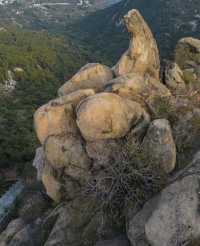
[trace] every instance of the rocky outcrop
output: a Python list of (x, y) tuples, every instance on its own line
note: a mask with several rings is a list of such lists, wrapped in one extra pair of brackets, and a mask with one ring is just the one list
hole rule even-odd
[(109, 234), (110, 230), (112, 231), (112, 226), (111, 221), (109, 221), (99, 208), (98, 203), (95, 201), (97, 200), (80, 197), (70, 202), (65, 206), (60, 209), (59, 214), (54, 227), (50, 234), (45, 246), (70, 245), (78, 246), (83, 245), (83, 246), (88, 245), (93, 246), (97, 240), (98, 236), (102, 237), (105, 236), (104, 233)]
[(159, 76), (160, 64), (159, 54), (156, 42), (154, 38), (150, 29), (146, 23), (143, 18), (137, 10), (130, 10), (124, 18), (127, 29), (131, 34), (132, 38), (130, 42), (129, 48), (124, 54), (114, 68), (115, 75), (118, 76), (124, 75), (133, 72), (138, 73), (143, 76), (147, 74), (159, 80)]
[(170, 125), (168, 121), (164, 119), (154, 120), (150, 125), (149, 128), (143, 142), (142, 147), (144, 150), (144, 154), (147, 159), (153, 164), (151, 165), (155, 165), (155, 168), (159, 168), (167, 173), (169, 173), (173, 171), (175, 167), (176, 163), (176, 148), (171, 131), (171, 129)]
[(109, 82), (111, 83), (106, 86), (106, 91), (115, 93), (124, 98), (136, 101), (145, 107), (147, 107), (148, 102), (151, 102), (153, 98), (156, 98), (171, 97), (171, 93), (169, 89), (162, 83), (158, 80), (148, 75), (144, 76), (139, 75), (141, 74), (135, 73), (130, 73), (116, 78)]
[(194, 106), (193, 107), (188, 109), (188, 102), (187, 104), (186, 102), (187, 108), (187, 109), (184, 109), (176, 120), (173, 126), (173, 134), (174, 138), (177, 148), (179, 162), (181, 166), (182, 167), (183, 167), (191, 161), (191, 156), (193, 156), (200, 148), (200, 143), (199, 145), (200, 137), (200, 126), (199, 122), (200, 116), (200, 109)]
[[(50, 233), (46, 239), (45, 246), (61, 245), (78, 246), (93, 246), (100, 238), (102, 242), (96, 244), (115, 245), (128, 245), (128, 241), (117, 239), (118, 231), (124, 220), (114, 218), (112, 214), (112, 205), (110, 213), (108, 206), (113, 193), (126, 196), (130, 185), (141, 182), (145, 184), (151, 182), (152, 176), (147, 172), (152, 168), (152, 175), (157, 172), (157, 176), (161, 177), (157, 170), (167, 174), (172, 172), (176, 165), (176, 149), (171, 130), (170, 124), (166, 119), (154, 120), (154, 107), (163, 97), (171, 100), (172, 96), (171, 92), (159, 79), (160, 66), (157, 45), (149, 28), (137, 10), (131, 10), (125, 18), (128, 31), (132, 33), (132, 37), (128, 51), (122, 57), (113, 70), (106, 66), (96, 63), (88, 64), (82, 68), (67, 82), (58, 90), (59, 97), (51, 101), (37, 110), (34, 116), (35, 129), (42, 147), (38, 149), (34, 164), (38, 170), (38, 176), (42, 181), (49, 197), (57, 203), (63, 202), (62, 206), (58, 209), (54, 225)], [(35, 223), (41, 228), (41, 224), (35, 219)], [(117, 238), (115, 241), (109, 241), (110, 238)], [(122, 186), (125, 191), (119, 191)], [(152, 192), (148, 186), (148, 193)], [(115, 203), (122, 200), (118, 198)], [(28, 234), (34, 235), (35, 231)], [(27, 233), (27, 227), (23, 233)], [(122, 209), (121, 203), (118, 207)], [(147, 179), (145, 175), (150, 175)], [(115, 169), (120, 166), (119, 170)]]
[(180, 67), (183, 71), (184, 78), (187, 83), (189, 83), (193, 84), (200, 81), (200, 40), (189, 37), (190, 38), (184, 38), (179, 41), (176, 47), (175, 58), (176, 62)]
[[(191, 39), (180, 40), (176, 50), (176, 61), (167, 64), (162, 82), (159, 77), (160, 62), (156, 43), (149, 28), (137, 10), (131, 10), (125, 17), (126, 26), (132, 37), (129, 48), (113, 69), (97, 63), (88, 64), (82, 68), (67, 82), (58, 90), (59, 97), (51, 101), (37, 110), (34, 116), (35, 129), (39, 140), (42, 146), (37, 150), (34, 166), (38, 169), (38, 178), (42, 180), (47, 194), (56, 204), (61, 203), (49, 216), (41, 215), (39, 221), (37, 216), (30, 216), (32, 222), (13, 237), (13, 243), (20, 242), (29, 244), (30, 238), (39, 233), (39, 242), (46, 246), (62, 245), (77, 246), (112, 245), (128, 245), (127, 239), (120, 241), (117, 236), (124, 228), (124, 213), (127, 217), (127, 232), (132, 246), (173, 246), (182, 245), (186, 242), (192, 243), (200, 238), (198, 203), (198, 174), (174, 175), (173, 171), (179, 168), (186, 154), (182, 155), (182, 148), (196, 145), (198, 149), (199, 129), (199, 106), (198, 101), (200, 95), (186, 78), (186, 72), (188, 66), (198, 68), (199, 62), (199, 56), (198, 41)], [(47, 220), (51, 222), (44, 239), (38, 231), (43, 231)], [(179, 56), (184, 51), (185, 63)], [(193, 70), (194, 76), (198, 77), (198, 70)], [(148, 201), (156, 191), (157, 195)], [(194, 98), (196, 102), (194, 107)]]
[[(193, 245), (200, 236), (200, 229), (198, 221), (200, 216), (198, 211), (199, 203), (199, 177), (196, 175), (190, 175), (177, 181), (166, 188), (160, 194), (149, 201), (145, 204), (141, 211), (131, 218), (128, 222), (128, 235), (132, 245), (149, 245), (160, 246), (160, 245), (167, 246), (184, 245), (187, 241), (187, 245)], [(143, 241), (143, 244), (139, 243)]]

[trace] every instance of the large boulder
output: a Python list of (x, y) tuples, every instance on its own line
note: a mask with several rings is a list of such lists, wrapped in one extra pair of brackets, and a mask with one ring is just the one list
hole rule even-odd
[(44, 246), (70, 245), (77, 246), (93, 246), (96, 242), (99, 237), (102, 238), (113, 235), (114, 231), (112, 229), (112, 222), (106, 216), (101, 208), (100, 204), (94, 199), (90, 197), (79, 197), (75, 199), (59, 209), (58, 213), (58, 217), (54, 226), (49, 236), (49, 237)]
[(132, 217), (130, 212), (127, 226), (128, 236), (132, 245), (168, 246), (187, 245), (199, 246), (200, 230), (200, 226), (199, 222), (200, 218), (199, 207), (199, 176), (195, 175), (190, 175), (183, 178), (170, 185), (166, 188), (157, 196), (146, 203), (142, 209)]
[(91, 162), (87, 155), (83, 145), (82, 139), (81, 138), (77, 136), (73, 136), (72, 134), (66, 134), (68, 135), (63, 135), (51, 136), (47, 139), (44, 147), (47, 160), (51, 165), (54, 169), (65, 169), (65, 173), (70, 176), (76, 179), (80, 182), (82, 178), (83, 179), (87, 177), (87, 172), (89, 172), (89, 170)]
[(114, 68), (115, 75), (118, 76), (124, 75), (129, 73), (134, 72), (138, 73), (143, 76), (143, 75), (148, 74), (155, 78), (159, 80), (159, 76), (160, 64), (159, 54), (156, 42), (149, 27), (140, 14), (137, 10), (133, 9), (134, 10), (129, 11), (127, 15), (124, 18), (126, 26), (128, 30), (131, 34), (132, 38), (130, 42), (129, 48), (124, 54)]
[(146, 135), (144, 138), (142, 146), (144, 152), (145, 158), (147, 158), (150, 164), (154, 166), (155, 167), (160, 168), (165, 171), (163, 172), (169, 173), (174, 170), (176, 163), (176, 147), (173, 138), (170, 125), (168, 121), (165, 119), (157, 119), (159, 120), (154, 120), (150, 125)]
[(51, 101), (47, 104), (41, 107), (35, 112), (34, 117), (34, 123), (37, 136), (41, 143), (43, 145), (48, 136), (68, 133), (72, 133), (76, 134), (77, 133), (77, 129), (74, 116), (72, 104), (66, 104), (62, 102), (61, 102), (59, 98), (58, 100), (53, 100)]
[[(74, 113), (74, 109), (80, 101), (86, 98), (95, 94), (94, 90), (90, 89), (79, 90), (51, 101), (37, 110), (34, 115), (34, 122), (35, 128), (38, 138), (43, 145), (48, 136), (55, 135), (70, 133), (76, 134), (78, 129), (76, 125)], [(38, 154), (40, 153), (35, 153)]]
[(125, 136), (133, 125), (136, 125), (142, 117), (144, 113), (144, 109), (137, 103), (129, 100), (124, 99), (117, 95), (112, 93), (101, 93), (94, 96), (89, 97), (81, 102), (77, 108), (77, 124), (84, 138), (89, 141), (105, 139), (119, 138)]
[(168, 97), (172, 96), (168, 88), (158, 80), (148, 75), (143, 76), (137, 73), (130, 73), (116, 78), (110, 81), (110, 84), (107, 85), (105, 89), (106, 91), (115, 93), (121, 96), (121, 97), (129, 99), (137, 102), (143, 105), (144, 106), (149, 102), (147, 101), (151, 101), (153, 97), (159, 98), (160, 97)]
[(194, 38), (188, 37), (189, 38), (184, 38), (179, 41), (176, 47), (175, 58), (176, 63), (178, 64), (183, 71), (184, 79), (187, 83), (195, 85), (194, 81), (195, 82), (199, 82), (200, 80), (200, 40)]
[(195, 107), (191, 105), (191, 107), (187, 102), (186, 108), (180, 112), (176, 120), (173, 125), (173, 133), (174, 139), (176, 143), (178, 156), (178, 160), (179, 168), (184, 167), (190, 160), (191, 162), (191, 158), (200, 148), (200, 109)]
[(104, 86), (108, 83), (107, 82), (113, 78), (113, 74), (112, 70), (108, 67), (104, 65), (102, 65), (98, 63), (89, 63), (83, 67), (68, 81), (59, 89), (58, 93), (60, 96), (69, 94), (70, 93), (80, 89), (93, 89), (97, 92), (99, 92), (103, 91)]

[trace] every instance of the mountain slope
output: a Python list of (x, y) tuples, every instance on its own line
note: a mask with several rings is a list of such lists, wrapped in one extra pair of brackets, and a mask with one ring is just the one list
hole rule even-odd
[(127, 13), (128, 10), (135, 8), (141, 12), (150, 26), (158, 42), (162, 57), (169, 57), (178, 39), (187, 36), (200, 37), (200, 6), (198, 0), (156, 0), (152, 1), (146, 0), (125, 0), (106, 9), (97, 12), (85, 18), (85, 19), (78, 23), (74, 27), (72, 35), (76, 38), (81, 37), (81, 41), (87, 43), (93, 43), (94, 49), (98, 53), (100, 51), (108, 54), (112, 61), (118, 58), (123, 50), (127, 47), (128, 39), (128, 35), (123, 33), (124, 27), (122, 20), (123, 15)]
[(51, 36), (45, 32), (39, 32), (23, 31), (12, 27), (0, 31), (0, 120), (0, 169), (3, 167), (16, 166), (22, 170), (25, 164), (33, 159), (34, 149), (37, 144), (36, 138), (34, 137), (32, 115), (37, 107), (56, 95), (56, 90), (63, 81), (68, 78), (82, 65), (86, 63), (85, 57), (81, 55), (82, 52), (70, 42), (63, 39)]

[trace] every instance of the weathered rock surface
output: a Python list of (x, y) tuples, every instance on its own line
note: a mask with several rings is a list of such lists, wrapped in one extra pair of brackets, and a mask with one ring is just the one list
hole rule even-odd
[(35, 128), (38, 138), (43, 145), (48, 136), (55, 135), (70, 133), (74, 133), (74, 135), (77, 131), (77, 128), (75, 122), (73, 111), (73, 108), (71, 104), (66, 104), (62, 103), (59, 99), (51, 101), (47, 104), (39, 108), (36, 112), (34, 116), (34, 122)]
[(45, 155), (42, 147), (40, 147), (36, 149), (35, 157), (33, 161), (33, 165), (37, 170), (37, 179), (40, 180), (42, 179), (42, 175), (45, 163)]
[(184, 76), (183, 72), (177, 64), (173, 62), (174, 63), (168, 62), (165, 71), (165, 81), (164, 81), (167, 86), (171, 91), (176, 91), (177, 93), (180, 89), (181, 90), (185, 89), (186, 84), (185, 86)]
[(199, 245), (194, 243), (200, 238), (200, 226), (198, 222), (200, 218), (199, 209), (199, 177), (196, 175), (190, 175), (170, 185), (158, 195), (145, 204), (142, 210), (130, 219), (128, 223), (128, 236), (133, 246), (134, 245), (142, 245), (137, 242), (143, 241), (143, 245), (163, 246), (190, 245)]
[(195, 82), (199, 82), (200, 80), (200, 40), (194, 38), (188, 37), (190, 38), (184, 38), (179, 41), (176, 47), (175, 58), (176, 62), (180, 67), (183, 71), (184, 79), (187, 83), (192, 84)]
[(72, 104), (75, 108), (79, 102), (84, 99), (95, 94), (95, 91), (92, 89), (81, 89), (76, 91), (75, 91), (69, 94), (62, 96), (58, 99), (56, 100), (60, 101), (61, 104)]
[(142, 145), (144, 150), (144, 154), (149, 161), (149, 163), (155, 167), (160, 168), (166, 172), (167, 173), (169, 173), (174, 170), (176, 163), (176, 147), (173, 138), (170, 125), (168, 121), (164, 119), (160, 119), (153, 121), (150, 125)]
[(108, 221), (98, 205), (97, 201), (94, 199), (82, 198), (78, 198), (69, 203), (64, 207), (60, 209), (58, 218), (48, 239), (44, 246), (70, 245), (77, 246), (93, 246), (96, 241), (98, 236), (105, 236), (104, 233), (109, 235), (114, 232), (110, 229), (109, 221)]
[(150, 29), (146, 23), (143, 18), (137, 10), (130, 10), (124, 18), (126, 26), (128, 30), (131, 34), (132, 38), (130, 42), (129, 48), (121, 58), (117, 64), (114, 68), (115, 75), (118, 76), (124, 75), (129, 73), (134, 72), (138, 73), (143, 76), (146, 74), (148, 74), (155, 78), (159, 80), (159, 76), (160, 64), (159, 54), (156, 42), (154, 38)]
[(74, 178), (80, 181), (82, 179), (87, 176), (87, 172), (89, 172), (90, 164), (91, 162), (87, 155), (85, 149), (84, 151), (83, 143), (80, 137), (71, 135), (72, 134), (67, 134), (69, 135), (53, 136), (49, 136), (45, 144), (45, 154), (48, 161), (51, 165), (53, 167), (56, 169), (64, 168), (65, 169), (65, 173)]
[(88, 155), (93, 161), (94, 165), (98, 167), (104, 167), (110, 164), (111, 164), (111, 162), (115, 157), (117, 153), (121, 151), (121, 145), (119, 142), (120, 140), (118, 141), (114, 139), (107, 139), (105, 140), (91, 141), (87, 142), (86, 146), (86, 150)]
[(52, 167), (46, 162), (45, 161), (45, 165), (42, 176), (42, 181), (46, 189), (46, 191), (49, 197), (54, 200), (54, 201), (59, 202), (61, 198), (61, 188), (62, 188), (61, 184), (56, 177), (56, 173)]
[(160, 97), (170, 97), (171, 93), (167, 87), (158, 80), (148, 75), (144, 76), (139, 75), (141, 74), (134, 73), (130, 73), (116, 78), (109, 82), (111, 83), (106, 87), (106, 91), (115, 93), (124, 98), (126, 98), (137, 102), (145, 106), (146, 103), (151, 100), (151, 98), (155, 97), (159, 98)]
[(109, 67), (102, 65), (98, 63), (89, 63), (79, 70), (77, 74), (76, 74), (67, 82), (59, 89), (58, 94), (62, 96), (62, 95), (66, 95), (72, 92), (76, 91), (80, 89), (93, 89), (97, 92), (99, 92), (103, 91), (104, 86), (108, 83), (107, 82), (113, 78), (113, 73)]
[(138, 103), (131, 101), (123, 99), (117, 95), (112, 93), (100, 93), (81, 102), (77, 109), (77, 124), (82, 134), (85, 139), (90, 141), (94, 140), (118, 138), (125, 136), (133, 125), (136, 125), (141, 118), (144, 112), (144, 110)]
[(183, 168), (188, 162), (192, 161), (191, 160), (191, 157), (199, 150), (200, 146), (200, 134), (199, 136), (200, 130), (200, 109), (198, 108), (188, 108), (190, 109), (186, 111), (181, 114), (180, 115), (173, 126), (173, 133), (174, 139), (176, 143), (180, 166), (181, 164)]

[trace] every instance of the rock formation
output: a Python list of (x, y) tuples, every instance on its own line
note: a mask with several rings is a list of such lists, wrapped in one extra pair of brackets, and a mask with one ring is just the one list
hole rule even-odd
[[(141, 211), (134, 216), (132, 218), (128, 223), (128, 235), (132, 245), (149, 245), (161, 246), (159, 245), (167, 246), (184, 245), (185, 242), (195, 242), (200, 237), (200, 229), (198, 221), (200, 215), (198, 211), (199, 198), (197, 191), (199, 188), (199, 177), (195, 175), (190, 175), (170, 185), (156, 197), (146, 203)], [(192, 243), (187, 245), (193, 245)]]
[(154, 120), (150, 125), (148, 129), (147, 133), (143, 140), (142, 147), (144, 150), (145, 155), (148, 159), (150, 161), (155, 165), (155, 168), (159, 168), (163, 169), (166, 173), (169, 173), (173, 171), (175, 167), (176, 163), (176, 148), (171, 131), (171, 129), (170, 125), (168, 121), (164, 119), (157, 119), (159, 120)]
[[(58, 90), (59, 97), (42, 106), (35, 112), (34, 119), (35, 131), (42, 146), (36, 151), (34, 164), (38, 172), (38, 179), (42, 181), (48, 196), (58, 205), (53, 211), (50, 209), (43, 213), (43, 203), (35, 199), (31, 207), (23, 205), (20, 214), (28, 214), (31, 208), (39, 207), (38, 216), (28, 216), (30, 223), (25, 223), (18, 219), (10, 224), (0, 237), (0, 242), (6, 246), (36, 245), (55, 246), (59, 245), (78, 246), (111, 245), (129, 245), (126, 236), (121, 239), (118, 234), (124, 234), (126, 220), (128, 237), (132, 246), (158, 246), (199, 245), (200, 232), (199, 223), (199, 179), (200, 167), (199, 154), (185, 171), (185, 166), (189, 163), (194, 153), (200, 149), (200, 91), (199, 87), (200, 41), (190, 38), (183, 39), (177, 44), (175, 61), (167, 63), (163, 80), (159, 78), (160, 62), (156, 43), (150, 30), (140, 14), (137, 10), (131, 10), (125, 17), (125, 22), (128, 30), (132, 35), (129, 49), (122, 57), (113, 70), (106, 66), (94, 63), (85, 66)], [(32, 241), (36, 234), (38, 239)], [(187, 75), (191, 73), (192, 77)]]
[(124, 136), (128, 133), (132, 126), (137, 124), (142, 117), (144, 110), (139, 104), (133, 101), (121, 98), (121, 97), (113, 93), (100, 93), (92, 97), (90, 97), (85, 100), (81, 102), (77, 108), (77, 124), (85, 140), (92, 141), (106, 139), (114, 139), (119, 138)]
[(153, 77), (159, 80), (160, 63), (159, 54), (156, 42), (153, 36), (151, 31), (146, 23), (143, 18), (137, 10), (130, 10), (124, 18), (127, 29), (131, 34), (132, 38), (130, 42), (129, 48), (124, 54), (114, 68), (115, 76), (125, 75), (132, 72), (138, 73), (142, 75), (148, 74)]
[[(112, 154), (116, 152), (111, 145), (107, 144), (106, 155), (102, 151), (102, 143), (120, 141), (132, 132), (137, 142), (137, 132), (143, 132), (144, 133), (150, 122), (150, 118), (148, 106), (156, 99), (163, 97), (171, 97), (170, 91), (159, 81), (159, 57), (156, 43), (150, 30), (140, 14), (137, 10), (132, 10), (125, 17), (127, 28), (133, 35), (129, 49), (124, 57), (121, 58), (118, 64), (115, 68), (115, 78), (111, 69), (106, 66), (96, 63), (88, 64), (82, 68), (67, 82), (60, 88), (58, 93), (61, 97), (51, 101), (37, 110), (34, 117), (35, 127), (37, 135), (43, 147), (43, 151), (45, 155), (45, 167), (42, 175), (42, 179), (48, 194), (53, 199), (58, 201), (66, 196), (71, 198), (68, 187), (70, 182), (71, 191), (70, 194), (75, 193), (85, 184), (91, 179), (92, 173), (99, 169), (98, 165), (111, 165), (112, 161)], [(172, 151), (161, 165), (164, 171), (171, 172), (175, 167), (176, 156), (175, 151), (175, 147), (169, 126), (168, 129), (169, 143), (167, 149)], [(161, 150), (158, 145), (157, 152), (162, 155), (165, 149)], [(163, 134), (160, 140), (163, 144), (166, 140)], [(117, 147), (118, 151), (122, 152), (122, 147)], [(145, 140), (148, 144), (151, 140)]]
[(180, 67), (183, 72), (185, 83), (198, 82), (200, 81), (200, 40), (189, 37), (190, 38), (184, 38), (179, 41), (176, 47), (175, 58), (176, 62)]

